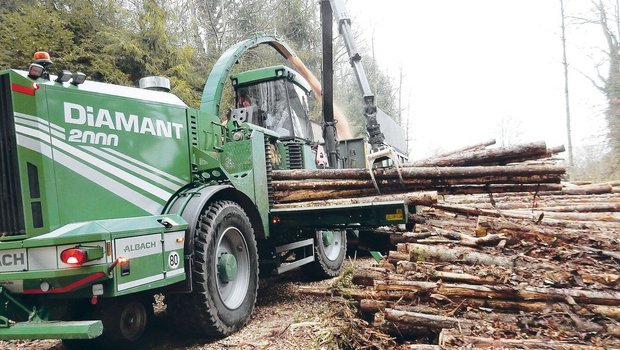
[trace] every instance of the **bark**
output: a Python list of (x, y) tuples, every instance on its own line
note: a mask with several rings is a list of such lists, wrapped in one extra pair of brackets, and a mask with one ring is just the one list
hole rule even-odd
[[(562, 303), (555, 302), (527, 301), (516, 301), (500, 300), (485, 298), (465, 298), (465, 304), (472, 307), (479, 307), (508, 312), (521, 311), (531, 313), (539, 313), (556, 312), (561, 313), (565, 312)], [(620, 307), (616, 306), (588, 304), (581, 304), (579, 305), (572, 305), (571, 310), (578, 315), (586, 317), (591, 317), (594, 315), (601, 315), (616, 320), (620, 320)], [(380, 311), (386, 308), (399, 308), (398, 301), (391, 301), (386, 298), (384, 299), (360, 299), (360, 306), (361, 310), (366, 313), (372, 313)], [(422, 309), (418, 306), (410, 306), (411, 310), (420, 312), (431, 313), (432, 310), (428, 310)], [(455, 297), (453, 301), (457, 303), (459, 299)]]
[(506, 214), (510, 215), (512, 214), (519, 215), (529, 215), (535, 217), (540, 217), (542, 214), (544, 217), (558, 220), (581, 221), (592, 221), (615, 222), (620, 222), (620, 214), (613, 212), (585, 213), (556, 212), (548, 212), (542, 211), (538, 210), (529, 211), (515, 210), (504, 212), (505, 216)]
[(523, 184), (501, 185), (492, 184), (490, 185), (470, 185), (443, 187), (438, 186), (433, 188), (440, 194), (445, 195), (481, 194), (498, 193), (526, 192), (533, 193), (537, 193), (543, 191), (555, 191), (560, 189), (561, 185), (557, 184)]
[(420, 313), (404, 311), (387, 308), (384, 311), (386, 321), (387, 320), (400, 324), (417, 327), (426, 327), (434, 329), (452, 328), (456, 328), (462, 325), (471, 324), (472, 321), (450, 317)]
[(445, 157), (451, 156), (456, 154), (460, 154), (467, 151), (484, 149), (489, 146), (496, 144), (496, 139), (490, 139), (480, 143), (449, 151), (424, 160), (420, 160), (419, 162), (422, 163)]
[[(466, 298), (466, 304), (472, 306), (488, 308), (505, 311), (521, 311), (533, 313), (544, 313), (549, 311), (558, 312), (564, 312), (564, 309), (561, 303), (556, 302), (552, 303), (531, 301), (512, 301), (489, 299)], [(580, 315), (588, 317), (596, 314), (615, 319), (620, 319), (620, 307), (603, 305), (583, 304), (579, 305), (573, 305), (572, 311)]]
[(580, 223), (581, 229), (577, 230), (567, 229), (555, 229), (539, 225), (533, 225), (531, 220), (522, 223), (518, 223), (510, 220), (480, 216), (475, 231), (476, 236), (495, 235), (500, 235), (509, 237), (508, 244), (513, 244), (517, 243), (521, 240), (536, 242), (544, 242), (551, 245), (556, 245), (562, 242), (566, 242), (572, 244), (572, 248), (597, 254), (603, 256), (620, 259), (620, 253), (598, 249), (576, 244), (578, 242), (585, 244), (590, 244), (595, 241), (600, 246), (613, 246), (608, 235), (599, 231), (602, 223), (592, 224), (591, 228), (596, 230), (588, 231), (583, 230), (587, 228)]
[(619, 227), (615, 219), (618, 215), (613, 215), (609, 216), (605, 215), (595, 216), (597, 215), (585, 216), (571, 216), (575, 219), (582, 218), (602, 218), (607, 220), (598, 222), (588, 221), (572, 220), (568, 221), (559, 219), (553, 212), (549, 217), (545, 214), (540, 222), (540, 212), (537, 218), (536, 214), (519, 211), (502, 211), (495, 209), (483, 209), (457, 205), (450, 205), (439, 204), (432, 206), (443, 211), (465, 215), (477, 216), (500, 217), (505, 218), (527, 220), (532, 223), (534, 222), (538, 225), (550, 226), (575, 229), (584, 229), (604, 227)]
[[(525, 176), (538, 175), (565, 174), (566, 168), (563, 166), (554, 165), (542, 166), (525, 166), (517, 165), (515, 166), (482, 166), (460, 167), (409, 167), (401, 169), (403, 178), (448, 178), (469, 177), (492, 176)], [(320, 179), (371, 179), (369, 173), (369, 169), (323, 169), (311, 170), (303, 169), (301, 170), (281, 170), (273, 171), (273, 180), (297, 180)], [(377, 179), (398, 179), (398, 173), (396, 169), (390, 169), (381, 168), (373, 170)]]
[(404, 345), (401, 347), (402, 349), (415, 350), (442, 350), (441, 346), (437, 345), (423, 344), (407, 344), (409, 345)]
[(437, 159), (424, 162), (422, 165), (417, 162), (404, 164), (405, 167), (411, 166), (472, 166), (505, 164), (517, 161), (521, 161), (533, 159), (539, 159), (547, 156), (547, 148), (544, 142), (531, 143), (513, 146), (488, 149), (475, 150), (467, 152), (451, 155)]
[(375, 313), (373, 321), (373, 326), (383, 333), (389, 334), (398, 338), (412, 338), (427, 337), (432, 335), (431, 330), (426, 327), (417, 327), (409, 325), (402, 325), (386, 320), (383, 313)]
[(543, 288), (528, 286), (523, 287), (479, 285), (467, 284), (456, 284), (413, 281), (395, 281), (389, 280), (381, 281), (377, 280), (375, 283), (375, 290), (380, 291), (390, 291), (434, 293), (441, 294), (449, 298), (453, 297), (466, 298), (486, 298), (502, 300), (529, 301), (557, 301), (566, 302), (570, 304), (578, 303), (617, 306), (620, 306), (620, 292), (612, 291), (597, 291), (574, 289)]
[[(429, 187), (461, 185), (492, 184), (525, 184), (548, 183), (560, 183), (561, 176), (557, 174), (541, 175), (519, 176), (501, 175), (503, 176), (487, 176), (467, 178), (403, 178), (405, 188), (414, 187)], [(295, 180), (273, 181), (273, 186), (275, 191), (300, 190), (314, 189), (319, 190), (344, 189), (355, 189), (374, 188), (373, 180), (345, 179), (314, 179), (312, 180)], [(376, 181), (380, 188), (386, 188), (401, 187), (401, 183), (399, 179), (384, 179)]]
[(612, 190), (612, 186), (605, 184), (595, 184), (593, 185), (589, 185), (573, 187), (565, 187), (561, 192), (557, 193), (552, 194), (571, 195), (580, 195), (601, 194), (610, 193)]
[(481, 337), (469, 336), (457, 334), (449, 334), (442, 332), (439, 342), (441, 347), (462, 347), (466, 345), (467, 349), (474, 348), (507, 349), (530, 349), (559, 350), (604, 350), (605, 347), (578, 344), (574, 343), (544, 339), (500, 339)]
[(374, 286), (374, 280), (379, 280), (389, 278), (391, 272), (389, 269), (377, 267), (371, 268), (356, 269), (353, 273), (352, 278), (352, 283), (357, 285), (361, 285)]
[(552, 243), (559, 239), (566, 241), (575, 241), (579, 239), (579, 237), (574, 235), (568, 235), (567, 233), (556, 230), (546, 230), (542, 228), (529, 225), (518, 224), (504, 219), (479, 216), (477, 226), (475, 230), (475, 234), (480, 237), (491, 234), (508, 236), (514, 238), (514, 241), (524, 240), (535, 241), (542, 241), (546, 243)]
[(410, 257), (409, 253), (404, 253), (396, 251), (389, 251), (388, 254), (388, 259), (387, 259), (389, 263), (395, 264), (400, 261), (409, 261)]
[(360, 309), (363, 313), (369, 314), (384, 310), (384, 309), (389, 308), (404, 311), (415, 312), (429, 314), (439, 314), (440, 312), (437, 308), (420, 304), (416, 305), (406, 305), (401, 304), (397, 301), (378, 300), (370, 299), (361, 299), (359, 302)]
[[(405, 192), (425, 191), (434, 190), (439, 194), (444, 195), (472, 194), (495, 193), (526, 192), (552, 191), (561, 190), (561, 185), (557, 184), (491, 184), (489, 185), (472, 185), (438, 186), (409, 186), (405, 189), (401, 186), (386, 188), (381, 188), (381, 193), (386, 194), (401, 194)], [(343, 190), (339, 189), (321, 190), (297, 190), (277, 191), (274, 193), (277, 203), (286, 203), (308, 201), (328, 200), (338, 198), (352, 198), (372, 196), (378, 194), (374, 188), (366, 188), (364, 189), (347, 189)], [(431, 205), (427, 203), (418, 203), (421, 205)]]
[(429, 231), (427, 232), (415, 232), (393, 233), (390, 234), (390, 242), (394, 245), (401, 243), (417, 242), (418, 240), (428, 238), (437, 234)]
[(426, 261), (459, 262), (472, 265), (501, 266), (513, 268), (518, 263), (516, 258), (510, 258), (503, 256), (497, 256), (479, 252), (468, 248), (460, 247), (449, 248), (442, 246), (430, 246), (412, 243), (406, 244), (410, 261)]
[(495, 207), (490, 203), (476, 203), (476, 207), (480, 209), (495, 209), (511, 211), (512, 210), (535, 210), (555, 212), (616, 212), (620, 211), (620, 203), (592, 200), (586, 201), (574, 200), (570, 201), (542, 200), (538, 200), (534, 201), (504, 202), (496, 203)]
[[(417, 271), (415, 262), (399, 261), (396, 264), (396, 274), (387, 269), (377, 268), (364, 268), (358, 269), (353, 272), (352, 283), (359, 285), (373, 286), (375, 280), (407, 280), (406, 274), (413, 271)], [(459, 282), (477, 284), (496, 284), (497, 282), (494, 278), (486, 277), (480, 277), (472, 274), (441, 271), (430, 271), (429, 278), (433, 280), (440, 280), (454, 282)]]
[[(426, 192), (416, 192), (399, 194), (374, 196), (355, 198), (350, 198), (322, 200), (318, 201), (299, 202), (291, 204), (278, 204), (273, 207), (276, 209), (310, 207), (320, 207), (342, 205), (350, 205), (364, 203), (375, 203), (397, 201), (404, 201), (404, 205), (422, 205), (427, 206), (432, 205), (437, 202), (437, 192), (428, 191)], [(303, 199), (307, 200), (308, 196)]]
[(439, 279), (443, 281), (455, 282), (477, 284), (494, 284), (498, 282), (493, 278), (485, 277), (481, 277), (465, 273), (458, 273), (442, 271), (433, 271), (432, 275), (435, 279)]

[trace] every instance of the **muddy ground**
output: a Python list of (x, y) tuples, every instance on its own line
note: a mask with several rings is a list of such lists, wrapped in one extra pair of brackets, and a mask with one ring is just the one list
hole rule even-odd
[[(306, 280), (299, 269), (280, 276), (261, 279), (255, 311), (249, 324), (240, 331), (226, 338), (217, 340), (189, 338), (178, 334), (175, 329), (173, 321), (167, 314), (164, 305), (156, 305), (156, 316), (144, 337), (141, 349), (165, 350), (174, 349), (197, 350), (218, 349), (267, 349), (271, 350), (312, 349), (337, 349), (339, 346), (336, 339), (340, 330), (334, 323), (335, 314), (329, 298), (305, 296), (297, 294), (298, 286), (327, 286), (336, 282), (339, 278), (315, 282)], [(57, 340), (15, 341), (8, 342), (0, 341), (0, 349), (13, 350), (59, 350), (64, 349), (61, 342)], [(344, 268), (370, 266), (375, 262), (369, 257), (347, 259)]]

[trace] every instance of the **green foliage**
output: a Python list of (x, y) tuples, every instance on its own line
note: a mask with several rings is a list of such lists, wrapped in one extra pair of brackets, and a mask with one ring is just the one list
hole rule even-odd
[(60, 16), (54, 16), (54, 8), (44, 5), (26, 5), (14, 11), (0, 13), (0, 37), (2, 50), (0, 50), (0, 69), (17, 68), (25, 69), (32, 58), (33, 53), (39, 49), (48, 50), (52, 56), (61, 56), (68, 51), (73, 39), (73, 34), (68, 27), (68, 22)]
[[(12, 68), (25, 69), (35, 51), (41, 49), (50, 52), (54, 65), (52, 71), (63, 69), (85, 72), (90, 80), (135, 86), (140, 78), (151, 75), (161, 75), (170, 78), (173, 92), (191, 106), (198, 107), (204, 83), (211, 68), (225, 49), (255, 33), (274, 34), (284, 39), (314, 74), (319, 78), (322, 64), (319, 7), (315, 0), (176, 0), (172, 1), (156, 0), (38, 0), (22, 1), (0, 0), (0, 47), (0, 69)], [(335, 65), (337, 71), (341, 66), (344, 71), (335, 73), (343, 79), (335, 78), (336, 98), (355, 127), (355, 136), (365, 133), (361, 95), (355, 79), (347, 65)], [(394, 116), (394, 89), (389, 79), (372, 60), (365, 58), (364, 62), (380, 107)], [(242, 57), (234, 68), (233, 73), (255, 68), (286, 63), (273, 49), (261, 47), (251, 50)], [(221, 112), (232, 106), (233, 96), (229, 83), (224, 91)], [(313, 120), (320, 121), (320, 107), (318, 103), (311, 104)]]

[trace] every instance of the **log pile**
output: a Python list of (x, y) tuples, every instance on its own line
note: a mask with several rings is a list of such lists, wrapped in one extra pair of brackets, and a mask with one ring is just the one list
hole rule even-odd
[[(562, 183), (558, 189), (516, 193), (505, 192), (488, 194), (439, 195), (438, 202), (415, 215), (416, 230), (403, 231), (393, 227), (379, 229), (383, 235), (388, 234), (394, 247), (377, 266), (353, 270), (351, 284), (348, 288), (324, 289), (302, 287), (301, 293), (344, 296), (356, 301), (361, 316), (379, 330), (396, 338), (416, 342), (411, 348), (461, 349), (470, 348), (551, 349), (599, 349), (620, 348), (620, 192), (620, 180), (599, 184), (584, 182)], [(479, 146), (468, 153), (483, 152), (486, 146)], [(428, 169), (433, 169), (438, 162), (427, 161)], [(495, 164), (481, 167), (502, 167)], [(505, 164), (504, 168), (517, 167)]]
[[(481, 195), (447, 196), (432, 208), (427, 208), (419, 217), (423, 224), (418, 224), (414, 231), (403, 232), (393, 228), (383, 228), (383, 234), (389, 233), (395, 249), (389, 252), (379, 266), (358, 269), (353, 272), (351, 288), (338, 290), (303, 289), (305, 293), (327, 295), (339, 294), (356, 300), (362, 317), (366, 318), (380, 330), (400, 339), (423, 341), (445, 348), (599, 349), (620, 347), (620, 221), (616, 218), (620, 210), (620, 194), (582, 195), (550, 194), (512, 195), (493, 198)], [(574, 215), (549, 217), (549, 213)]]
[[(441, 195), (531, 192), (561, 192), (564, 188), (560, 183), (565, 173), (565, 167), (546, 160), (542, 163), (528, 164), (527, 161), (547, 159), (557, 153), (563, 151), (563, 147), (548, 148), (543, 141), (507, 147), (488, 148), (490, 141), (427, 160), (405, 164), (401, 167), (402, 182), (396, 168), (381, 168), (372, 170), (381, 194), (398, 194), (422, 191), (435, 191)], [(304, 170), (277, 170), (272, 173), (272, 185), (277, 209), (287, 203), (293, 203), (373, 196), (378, 194), (368, 169), (330, 169)]]

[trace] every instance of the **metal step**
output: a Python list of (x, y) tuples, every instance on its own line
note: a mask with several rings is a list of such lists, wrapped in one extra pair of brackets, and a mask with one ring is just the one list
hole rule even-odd
[(7, 339), (92, 339), (100, 336), (103, 332), (103, 325), (101, 321), (97, 320), (89, 321), (63, 321), (19, 322), (5, 328), (0, 328), (0, 339), (6, 340)]
[(315, 260), (314, 255), (314, 239), (308, 239), (283, 245), (279, 246), (275, 248), (277, 254), (285, 251), (307, 247), (309, 247), (311, 252), (310, 256), (305, 257), (301, 259), (288, 263), (281, 264), (277, 269), (275, 273), (280, 274), (286, 272), (301, 266), (312, 262)]

